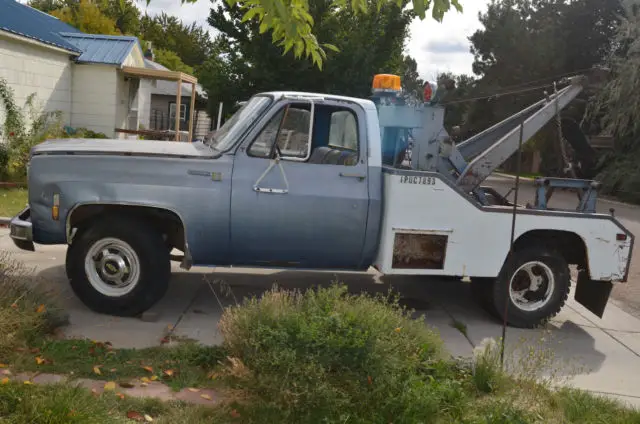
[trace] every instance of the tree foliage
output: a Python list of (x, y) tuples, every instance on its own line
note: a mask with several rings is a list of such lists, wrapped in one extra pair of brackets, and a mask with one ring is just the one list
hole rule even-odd
[(76, 4), (70, 5), (66, 5), (61, 8), (51, 11), (50, 14), (84, 32), (92, 34), (120, 35), (120, 31), (117, 29), (115, 21), (104, 14), (98, 5), (88, 0), (81, 0)]
[(625, 3), (625, 14), (618, 27), (614, 37), (608, 63), (612, 73), (612, 77), (601, 89), (592, 103), (589, 111), (590, 115), (600, 117), (602, 126), (606, 132), (616, 135), (623, 142), (618, 146), (623, 150), (632, 150), (640, 148), (640, 143), (636, 137), (640, 132), (640, 75), (638, 71), (640, 67), (640, 2), (634, 1)]
[(228, 103), (243, 100), (259, 91), (276, 90), (298, 90), (358, 96), (369, 95), (373, 74), (381, 72), (402, 73), (405, 68), (403, 52), (404, 42), (413, 13), (393, 4), (367, 14), (355, 14), (350, 10), (336, 7), (332, 0), (310, 0), (309, 9), (318, 35), (337, 47), (336, 51), (328, 52), (329, 59), (322, 71), (309, 61), (301, 60), (290, 54), (283, 55), (279, 47), (273, 44), (272, 37), (262, 31), (257, 21), (243, 20), (244, 10), (238, 5), (230, 6), (225, 3), (212, 10), (208, 22), (221, 33), (216, 48), (220, 54), (212, 57), (197, 69), (200, 81), (207, 90), (210, 98), (216, 105), (219, 100)]
[[(327, 56), (327, 50), (335, 52), (335, 46), (327, 42), (316, 26), (317, 22), (314, 18), (311, 3), (307, 0), (226, 0), (225, 4), (230, 7), (236, 7), (243, 14), (239, 17), (243, 22), (250, 21), (256, 23), (261, 35), (270, 32), (272, 42), (280, 47), (285, 53), (292, 50), (296, 58), (303, 56), (311, 58), (313, 63), (321, 68)], [(379, 12), (384, 7), (393, 6), (400, 7), (406, 4), (406, 0), (332, 0), (331, 5), (334, 9), (355, 14), (365, 14), (371, 11)], [(413, 6), (412, 11), (421, 20), (425, 19), (427, 12), (431, 11), (432, 18), (438, 21), (442, 20), (445, 14), (453, 8), (462, 13), (462, 3), (458, 0), (411, 0)], [(194, 3), (199, 0), (180, 0), (184, 3)], [(153, 0), (146, 0), (148, 4)]]
[(193, 74), (195, 70), (191, 66), (184, 64), (179, 56), (175, 53), (173, 51), (160, 49), (154, 49), (155, 56), (154, 61), (162, 65), (171, 70), (183, 72), (189, 74)]
[[(471, 50), (474, 55), (473, 72), (480, 77), (471, 97), (485, 97), (470, 108), (466, 125), (468, 132), (476, 132), (500, 120), (541, 98), (544, 89), (552, 92), (552, 82), (569, 73), (580, 72), (604, 62), (622, 9), (618, 0), (605, 1), (595, 0), (492, 0), (486, 12), (480, 15), (480, 21), (484, 28), (477, 31), (470, 37)], [(579, 109), (575, 113), (579, 119), (584, 111)], [(511, 94), (529, 88), (533, 90)]]
[(149, 16), (143, 16), (140, 21), (139, 35), (146, 41), (152, 42), (153, 47), (158, 49), (169, 50), (175, 52), (185, 64), (192, 67), (201, 64), (212, 54), (213, 44), (208, 32), (203, 28), (198, 26), (194, 23), (190, 25), (185, 24), (175, 16), (171, 16), (164, 13), (151, 17)]

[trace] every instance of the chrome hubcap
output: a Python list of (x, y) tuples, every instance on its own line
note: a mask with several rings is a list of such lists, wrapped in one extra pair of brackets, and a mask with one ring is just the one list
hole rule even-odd
[(509, 287), (509, 293), (512, 303), (521, 310), (528, 311), (535, 311), (545, 306), (550, 300), (555, 287), (555, 278), (553, 273), (549, 266), (542, 262), (538, 261), (533, 261), (521, 265), (512, 276)]
[(94, 243), (90, 248), (85, 258), (85, 271), (91, 285), (99, 292), (104, 295), (111, 297), (118, 297), (126, 295), (133, 290), (139, 281), (140, 273), (140, 262), (137, 254), (129, 244), (119, 239), (111, 238), (105, 238)]

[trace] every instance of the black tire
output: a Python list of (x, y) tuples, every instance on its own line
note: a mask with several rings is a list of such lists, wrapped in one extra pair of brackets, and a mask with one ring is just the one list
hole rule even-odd
[(496, 279), (488, 278), (472, 278), (471, 285), (471, 294), (473, 298), (478, 304), (481, 307), (493, 316), (497, 317), (497, 313), (494, 306), (493, 299), (493, 292)]
[[(66, 262), (66, 269), (72, 290), (87, 307), (96, 312), (116, 316), (137, 316), (150, 308), (164, 296), (167, 290), (171, 272), (169, 252), (166, 243), (158, 232), (144, 222), (126, 217), (111, 217), (102, 220), (94, 225), (79, 230), (67, 251)], [(138, 259), (140, 275), (134, 287), (130, 292), (118, 297), (106, 295), (97, 290), (91, 283), (85, 269), (85, 257), (95, 243), (106, 238), (111, 238), (123, 241), (134, 251)]]
[[(493, 287), (493, 306), (501, 320), (504, 320), (505, 306), (507, 302), (507, 323), (511, 326), (521, 328), (534, 328), (545, 323), (559, 312), (568, 298), (571, 283), (569, 266), (561, 254), (551, 249), (544, 247), (532, 247), (516, 252), (507, 259)], [(548, 295), (548, 300), (538, 309), (528, 311), (521, 308), (516, 304), (508, 293), (511, 280), (516, 272), (524, 265), (531, 262), (536, 262), (546, 265), (554, 277), (554, 284)], [(543, 275), (543, 281), (538, 292), (530, 292), (526, 294), (534, 297), (539, 295), (549, 287)], [(542, 271), (542, 266), (536, 266)]]

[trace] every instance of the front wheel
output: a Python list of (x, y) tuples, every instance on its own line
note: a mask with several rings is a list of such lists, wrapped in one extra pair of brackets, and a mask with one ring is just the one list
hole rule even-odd
[(517, 251), (509, 257), (493, 287), (493, 308), (499, 317), (504, 320), (506, 311), (506, 320), (509, 325), (521, 328), (534, 328), (546, 322), (557, 314), (564, 305), (568, 297), (570, 286), (570, 272), (567, 263), (559, 253), (545, 247), (533, 247), (521, 251)]
[(170, 262), (169, 253), (161, 236), (155, 229), (139, 221), (123, 217), (107, 219), (87, 228), (80, 232), (68, 249), (66, 261), (67, 275), (74, 292), (86, 306), (95, 312), (119, 316), (136, 316), (147, 310), (163, 297), (167, 290), (170, 277)]

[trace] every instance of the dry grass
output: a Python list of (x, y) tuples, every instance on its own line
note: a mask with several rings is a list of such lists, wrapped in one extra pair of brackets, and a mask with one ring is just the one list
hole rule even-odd
[(45, 291), (41, 290), (40, 285), (31, 275), (31, 270), (27, 268), (21, 263), (12, 258), (8, 252), (0, 252), (0, 358), (5, 358), (13, 351), (26, 348), (30, 343), (41, 337), (55, 326), (64, 320), (64, 315), (61, 310), (54, 305)]

